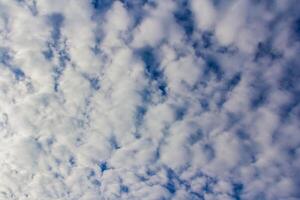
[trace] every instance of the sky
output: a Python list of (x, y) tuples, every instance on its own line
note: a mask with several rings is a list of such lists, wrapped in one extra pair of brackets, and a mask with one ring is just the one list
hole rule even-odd
[(0, 0), (0, 200), (233, 200), (300, 200), (300, 7), (299, 0)]

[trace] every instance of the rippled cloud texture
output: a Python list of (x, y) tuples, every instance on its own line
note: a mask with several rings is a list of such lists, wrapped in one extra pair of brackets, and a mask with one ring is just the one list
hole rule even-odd
[(242, 200), (295, 200), (300, 199), (300, 49), (300, 5), (298, 0), (121, 0), (0, 0), (0, 200), (113, 200), (117, 199), (140, 200)]

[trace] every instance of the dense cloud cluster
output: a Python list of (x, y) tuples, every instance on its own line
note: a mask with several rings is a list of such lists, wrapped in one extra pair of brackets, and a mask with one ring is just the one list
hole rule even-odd
[(298, 0), (118, 0), (0, 0), (0, 200), (112, 200), (117, 199), (144, 200), (241, 200), (300, 200), (300, 79), (300, 5)]

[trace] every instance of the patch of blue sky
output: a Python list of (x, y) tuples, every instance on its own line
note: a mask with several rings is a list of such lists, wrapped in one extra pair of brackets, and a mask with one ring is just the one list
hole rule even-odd
[(233, 196), (234, 200), (240, 200), (243, 198), (241, 197), (244, 187), (245, 186), (241, 183), (233, 183), (233, 191), (232, 191), (233, 193), (232, 198)]
[(99, 90), (100, 88), (100, 82), (98, 78), (92, 78), (89, 80), (90, 82), (91, 87), (95, 90)]
[(253, 96), (251, 97), (251, 101), (250, 105), (252, 109), (256, 109), (266, 104), (264, 103), (267, 103), (268, 97), (268, 90), (264, 88), (262, 88), (258, 89), (258, 90), (254, 92)]
[(67, 62), (71, 61), (70, 60), (70, 57), (67, 51), (66, 46), (66, 41), (62, 41), (61, 30), (62, 29), (64, 22), (64, 18), (63, 14), (59, 13), (54, 13), (48, 16), (48, 22), (50, 25), (52, 29), (51, 34), (51, 40), (47, 43), (48, 49), (42, 52), (46, 59), (50, 61), (51, 61), (54, 56), (54, 54), (57, 54), (59, 61), (58, 65), (54, 66), (53, 71), (54, 87), (54, 91), (58, 93), (59, 87), (59, 80), (66, 66)]
[(157, 51), (153, 48), (149, 47), (145, 47), (145, 48), (140, 49), (137, 53), (145, 64), (145, 72), (146, 76), (151, 80), (149, 81), (153, 81), (157, 84), (153, 84), (155, 85), (157, 90), (159, 90), (159, 91), (162, 96), (166, 96), (167, 94), (167, 86), (164, 75), (163, 71), (160, 68), (160, 62), (157, 55), (156, 56)]
[(292, 29), (295, 36), (296, 41), (297, 40), (300, 40), (300, 17), (296, 19), (295, 19), (292, 25)]
[(192, 44), (192, 46), (196, 55), (202, 57), (206, 56), (205, 55), (205, 52), (212, 47), (213, 43), (213, 33), (209, 31), (203, 31), (200, 38), (197, 38), (193, 39)]
[(76, 161), (75, 157), (71, 156), (69, 159), (69, 162), (70, 166), (74, 167), (75, 165), (76, 167)]
[(156, 171), (151, 169), (147, 169), (146, 172), (147, 175), (150, 176), (155, 176), (156, 175)]
[(100, 89), (101, 87), (101, 85), (99, 77), (91, 75), (85, 74), (83, 74), (83, 77), (85, 77), (86, 81), (87, 79), (89, 83), (91, 88), (94, 90), (96, 90), (96, 91)]
[(208, 99), (200, 99), (199, 101), (199, 105), (201, 105), (201, 106), (204, 111), (208, 111), (209, 109), (209, 103)]
[(192, 200), (205, 200), (205, 198), (203, 194), (200, 194), (200, 192), (193, 192), (193, 191), (189, 193), (189, 199)]
[(215, 78), (219, 81), (223, 78), (223, 74), (224, 74), (223, 70), (217, 59), (210, 56), (208, 56), (205, 58), (206, 66), (204, 71), (204, 75), (209, 76), (217, 77)]
[(212, 33), (208, 31), (204, 31), (201, 36), (201, 43), (203, 48), (207, 48), (211, 47), (212, 43), (212, 39), (213, 35)]
[(180, 107), (175, 108), (175, 116), (176, 120), (182, 120), (186, 114), (187, 112), (187, 107), (182, 106)]
[(99, 168), (102, 173), (107, 170), (109, 169), (108, 166), (107, 162), (105, 161), (103, 161), (99, 163)]
[(105, 13), (112, 5), (114, 1), (115, 0), (91, 0), (90, 2), (92, 7), (97, 14), (101, 13)]
[(90, 182), (91, 184), (97, 187), (100, 187), (101, 185), (101, 181), (100, 181), (98, 176), (97, 178), (96, 172), (92, 169), (88, 170), (88, 172), (87, 178)]
[(200, 129), (196, 130), (195, 132), (191, 133), (188, 139), (190, 144), (192, 145), (195, 144), (202, 139), (203, 139), (204, 135), (203, 131)]
[(285, 65), (283, 72), (280, 78), (280, 83), (279, 85), (280, 89), (284, 90), (288, 92), (294, 93), (299, 91), (298, 85), (300, 77), (300, 61), (291, 61)]
[(239, 52), (238, 51), (238, 50), (235, 46), (229, 45), (225, 46), (218, 46), (215, 51), (216, 51), (217, 54), (221, 54), (222, 56), (222, 54), (233, 55)]
[[(192, 193), (191, 189), (191, 185), (190, 185), (189, 181), (181, 179), (179, 174), (178, 174), (173, 170), (169, 168), (166, 168), (167, 180), (166, 184), (163, 186), (171, 193), (169, 194), (176, 195), (174, 194), (178, 191), (176, 190), (182, 189), (191, 193), (191, 196), (195, 196)], [(182, 172), (187, 170), (188, 167), (185, 167), (182, 171)]]
[(97, 55), (101, 53), (100, 43), (101, 45), (102, 39), (104, 37), (102, 37), (100, 33), (99, 32), (99, 36), (98, 34), (95, 39), (94, 44), (91, 48), (91, 51), (96, 55)]
[(52, 50), (53, 46), (52, 48), (53, 45), (50, 43), (47, 44), (47, 49), (42, 52), (42, 53), (47, 60), (50, 61), (53, 59), (54, 55), (53, 48)]
[(239, 129), (235, 132), (236, 136), (238, 136), (239, 139), (244, 140), (249, 140), (250, 138), (249, 133), (247, 133), (247, 130), (241, 128)]
[(135, 119), (136, 132), (134, 133), (136, 138), (140, 138), (141, 136), (140, 132), (139, 134), (140, 129), (139, 131), (140, 125), (141, 127), (144, 121), (144, 117), (147, 111), (147, 102), (145, 105), (139, 106), (136, 108)]
[(169, 169), (167, 169), (167, 178), (168, 178), (167, 182), (164, 186), (171, 194), (175, 194), (177, 189), (176, 187), (175, 180), (174, 180), (176, 176), (176, 175), (173, 170)]
[(243, 116), (242, 117), (242, 113), (236, 112), (227, 112), (226, 115), (227, 120), (226, 124), (227, 122), (227, 127), (229, 128), (240, 122)]
[(215, 157), (215, 151), (213, 147), (213, 145), (209, 144), (205, 144), (203, 147), (203, 152), (206, 157), (207, 161), (208, 159), (209, 161), (214, 159)]
[[(225, 76), (223, 81), (224, 83), (220, 89), (220, 90), (217, 91), (219, 97), (214, 103), (221, 109), (225, 102), (227, 101), (229, 92), (230, 92), (240, 83), (241, 79), (242, 76), (240, 72), (238, 72), (236, 73), (230, 77), (225, 79)], [(217, 73), (219, 73), (218, 71)]]
[(37, 1), (35, 0), (29, 1), (21, 0), (17, 0), (17, 2), (18, 2), (23, 6), (30, 11), (33, 16), (36, 16), (38, 13), (37, 5)]
[(54, 67), (53, 73), (54, 83), (54, 91), (57, 92), (58, 92), (59, 88), (59, 79), (63, 71), (63, 68), (58, 67)]
[(194, 18), (193, 20), (193, 15), (190, 9), (190, 5), (189, 1), (185, 0), (177, 0), (178, 8), (175, 12), (174, 15), (175, 20), (183, 29), (188, 40), (190, 40), (191, 39), (195, 29)]
[(159, 60), (158, 60), (156, 55), (155, 54), (155, 49), (148, 47), (146, 47), (139, 52), (142, 59), (145, 65), (145, 69), (146, 73), (149, 77), (149, 78), (153, 80), (157, 80), (162, 77), (159, 67)]
[(63, 25), (64, 19), (64, 18), (63, 14), (59, 13), (54, 13), (52, 14), (48, 17), (49, 23), (52, 27), (52, 31), (51, 34), (52, 38), (55, 43), (60, 39), (61, 35), (61, 29)]
[(16, 79), (19, 80), (21, 80), (25, 78), (25, 73), (19, 68), (13, 68), (15, 67), (11, 68), (11, 70), (14, 74)]
[(204, 186), (203, 187), (201, 192), (204, 193), (212, 194), (214, 193), (213, 189), (216, 183), (217, 183), (217, 179), (213, 177), (206, 176), (205, 179), (206, 177), (206, 181)]
[(286, 103), (279, 108), (279, 116), (280, 116), (282, 121), (286, 121), (287, 120), (295, 117), (299, 119), (300, 117), (299, 104), (300, 106), (300, 91), (298, 91), (291, 94), (292, 98), (291, 98), (290, 102)]
[(256, 61), (260, 60), (262, 58), (266, 58), (266, 57), (272, 60), (277, 59), (282, 57), (282, 53), (279, 52), (275, 50), (272, 46), (272, 42), (268, 40), (268, 41), (263, 42), (259, 42), (257, 46), (257, 49), (254, 58), (255, 62)]
[(4, 65), (10, 65), (9, 63), (11, 59), (11, 55), (9, 54), (9, 50), (5, 48), (1, 48), (0, 46), (0, 62)]
[(227, 81), (226, 88), (226, 89), (231, 91), (232, 90), (239, 84), (242, 78), (242, 74), (239, 72), (235, 74)]
[(257, 75), (253, 81), (252, 81), (250, 86), (252, 90), (250, 100), (250, 106), (252, 109), (256, 109), (264, 105), (268, 101), (270, 90), (270, 86), (268, 85), (267, 84), (263, 77), (261, 77), (258, 73)]
[(58, 51), (59, 58), (59, 62), (60, 66), (61, 66), (65, 67), (67, 62), (71, 61), (70, 60), (70, 58), (69, 54), (66, 49), (66, 45), (64, 42), (64, 45), (63, 45), (61, 50)]
[(3, 65), (9, 69), (14, 76), (16, 80), (23, 80), (25, 78), (25, 74), (23, 70), (19, 67), (12, 64), (11, 65), (12, 56), (10, 54), (8, 49), (4, 48), (0, 48), (0, 61)]
[(120, 190), (121, 193), (128, 193), (129, 191), (129, 187), (125, 185), (121, 185)]
[(130, 14), (133, 18), (133, 25), (136, 26), (140, 23), (145, 15), (145, 13), (144, 8), (146, 4), (149, 5), (153, 4), (154, 2), (155, 1), (147, 0), (121, 0), (121, 1), (126, 9)]

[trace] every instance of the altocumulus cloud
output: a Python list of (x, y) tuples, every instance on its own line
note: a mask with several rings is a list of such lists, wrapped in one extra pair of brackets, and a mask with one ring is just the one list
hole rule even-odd
[(117, 199), (140, 200), (290, 200), (300, 199), (300, 59), (300, 5), (298, 0), (275, 0), (271, 1), (251, 0), (123, 0), (119, 1), (105, 0), (0, 0), (0, 200), (112, 200)]

